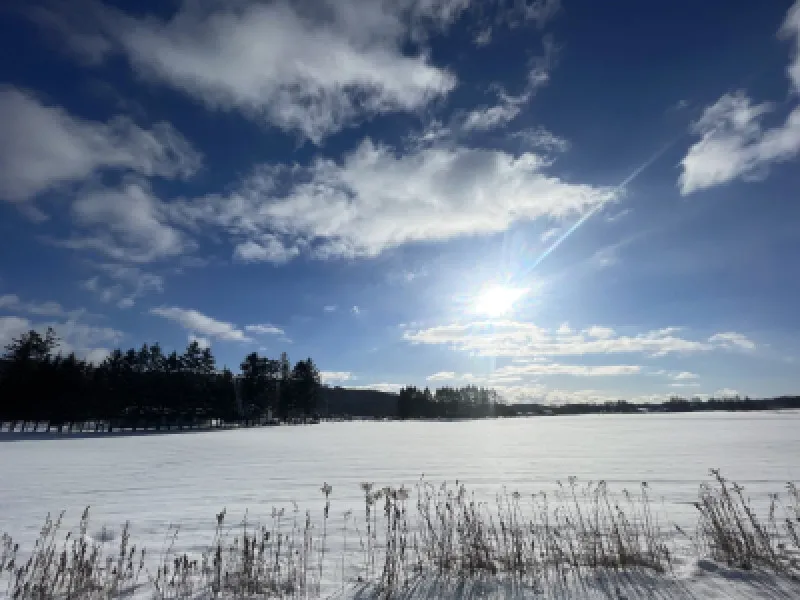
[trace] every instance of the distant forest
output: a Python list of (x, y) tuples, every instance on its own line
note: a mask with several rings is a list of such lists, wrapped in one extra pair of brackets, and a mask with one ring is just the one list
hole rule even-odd
[(495, 390), (472, 386), (459, 388), (419, 389), (410, 385), (396, 394), (371, 390), (323, 386), (319, 372), (311, 357), (291, 365), (285, 353), (275, 360), (252, 353), (243, 358), (238, 376), (227, 369), (218, 370), (212, 351), (192, 341), (182, 354), (164, 352), (159, 344), (145, 345), (138, 349), (115, 350), (101, 363), (96, 365), (58, 352), (59, 340), (51, 328), (42, 335), (33, 330), (12, 341), (0, 360), (0, 421), (47, 421), (54, 424), (100, 420), (124, 424), (195, 423), (212, 419), (222, 422), (242, 421), (263, 422), (269, 417), (284, 420), (318, 416), (417, 419), (509, 417), (531, 415), (555, 415), (601, 413), (674, 412), (721, 410), (731, 411), (800, 409), (800, 397), (687, 399), (675, 397), (663, 403), (636, 404), (622, 400), (600, 404), (580, 403), (549, 405), (534, 403), (507, 403)]

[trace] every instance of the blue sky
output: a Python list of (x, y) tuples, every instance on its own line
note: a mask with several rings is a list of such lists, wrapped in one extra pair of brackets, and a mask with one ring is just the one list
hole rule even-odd
[(800, 190), (800, 3), (721, 0), (599, 3), (592, 0), (303, 0), (295, 2), (184, 0), (144, 3), (80, 0), (69, 2), (10, 2), (0, 12), (0, 342), (32, 327), (55, 326), (68, 350), (99, 361), (110, 348), (159, 341), (168, 349), (184, 347), (191, 338), (211, 345), (220, 363), (236, 368), (246, 352), (314, 358), (330, 383), (395, 390), (402, 385), (491, 385), (511, 400), (556, 402), (737, 393), (764, 396), (799, 391)]

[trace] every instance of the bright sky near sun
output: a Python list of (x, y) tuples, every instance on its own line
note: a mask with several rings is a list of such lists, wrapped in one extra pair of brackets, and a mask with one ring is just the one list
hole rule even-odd
[(236, 369), (247, 352), (315, 358), (328, 383), (391, 390), (407, 385), (489, 385), (511, 400), (574, 401), (721, 394), (775, 395), (798, 392), (800, 257), (800, 98), (800, 1), (753, 1), (435, 0), (177, 0), (173, 2), (9, 0), (0, 15), (0, 344), (30, 328), (56, 327), (66, 350), (99, 362), (111, 348), (159, 341), (166, 349), (182, 348), (192, 339), (211, 346), (220, 363)]

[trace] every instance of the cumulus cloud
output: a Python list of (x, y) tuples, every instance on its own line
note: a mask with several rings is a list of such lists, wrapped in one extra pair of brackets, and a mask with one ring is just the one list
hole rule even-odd
[(147, 183), (139, 178), (129, 178), (118, 187), (110, 188), (102, 187), (85, 190), (71, 205), (72, 220), (80, 231), (71, 238), (54, 242), (59, 245), (75, 249), (86, 249), (99, 252), (119, 261), (142, 263), (179, 255), (193, 248), (194, 244), (178, 229), (170, 224), (165, 204), (153, 195)]
[(534, 324), (508, 320), (493, 320), (451, 324), (404, 332), (404, 339), (416, 344), (444, 345), (479, 356), (499, 356), (513, 358), (540, 358), (545, 357), (614, 354), (640, 354), (657, 357), (673, 354), (684, 354), (706, 352), (719, 348), (729, 348), (732, 344), (743, 348), (749, 340), (740, 334), (717, 334), (706, 341), (687, 339), (679, 335), (680, 328), (671, 327), (632, 335), (622, 335), (609, 328), (596, 326), (581, 332), (575, 332), (563, 325), (554, 331)]
[(547, 174), (548, 161), (533, 153), (514, 155), (494, 149), (427, 147), (403, 155), (368, 139), (339, 163), (319, 158), (308, 168), (266, 167), (258, 170), (238, 191), (228, 196), (212, 196), (171, 203), (175, 218), (195, 228), (208, 223), (226, 229), (234, 239), (257, 241), (266, 232), (295, 246), (302, 244), (317, 258), (375, 256), (385, 250), (411, 242), (450, 240), (459, 236), (502, 232), (515, 222), (547, 217), (559, 219), (581, 214), (615, 198), (614, 190), (567, 182)]
[(188, 177), (200, 167), (201, 155), (169, 123), (158, 123), (148, 130), (139, 127), (126, 117), (117, 117), (106, 123), (85, 120), (70, 115), (61, 108), (44, 104), (29, 92), (3, 85), (0, 89), (0, 113), (4, 115), (0, 122), (0, 197), (11, 202), (20, 203), (60, 184), (82, 180), (103, 169), (131, 170), (147, 176), (156, 175), (169, 178)]
[[(682, 170), (679, 180), (682, 195), (741, 179), (749, 181), (765, 178), (770, 165), (791, 160), (800, 153), (800, 107), (795, 107), (781, 125), (766, 130), (761, 127), (761, 118), (775, 109), (771, 103), (754, 104), (743, 90), (735, 94), (725, 94), (714, 104), (706, 108), (701, 118), (692, 124), (691, 132), (700, 136), (700, 140), (693, 144), (681, 162)], [(781, 28), (781, 33), (784, 37), (793, 38), (793, 58), (787, 70), (793, 92), (800, 93), (800, 0), (791, 8)]]
[(247, 116), (302, 135), (317, 142), (360, 117), (396, 111), (414, 111), (455, 88), (456, 78), (450, 72), (432, 65), (425, 49), (409, 52), (409, 42), (418, 47), (431, 31), (445, 27), (459, 16), (468, 3), (464, 0), (324, 0), (314, 3), (237, 1), (233, 2), (200, 2), (185, 0), (169, 20), (151, 15), (140, 18), (109, 8), (100, 11), (94, 2), (89, 23), (50, 14), (44, 22), (60, 31), (74, 50), (97, 61), (119, 51), (145, 79), (162, 83), (196, 98), (212, 110), (238, 110)]
[(249, 333), (261, 335), (285, 335), (285, 331), (281, 328), (270, 324), (254, 324), (252, 325), (247, 325), (244, 329)]
[(230, 322), (220, 321), (192, 309), (186, 309), (175, 307), (159, 307), (149, 310), (150, 314), (174, 321), (194, 334), (205, 335), (215, 339), (230, 341), (238, 341), (243, 342), (252, 341), (243, 331)]

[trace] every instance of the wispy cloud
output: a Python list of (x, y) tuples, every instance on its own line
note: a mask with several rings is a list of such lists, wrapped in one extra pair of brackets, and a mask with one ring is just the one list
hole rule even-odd
[(237, 110), (257, 121), (268, 123), (318, 142), (363, 115), (416, 110), (453, 89), (457, 82), (452, 72), (433, 66), (424, 50), (409, 56), (403, 46), (411, 38), (422, 44), (429, 30), (445, 27), (457, 18), (467, 3), (438, 0), (419, 2), (368, 2), (352, 0), (306, 4), (260, 2), (245, 0), (231, 4), (184, 2), (173, 16), (165, 20), (153, 15), (140, 18), (109, 8), (84, 12), (88, 17), (83, 23), (62, 13), (48, 14), (47, 25), (56, 21), (69, 46), (86, 55), (87, 40), (91, 40), (95, 62), (117, 52), (123, 54), (145, 80), (159, 82), (196, 98), (213, 110)]
[(305, 248), (316, 258), (375, 256), (387, 249), (412, 242), (443, 241), (466, 235), (499, 233), (514, 223), (544, 217), (559, 219), (582, 214), (615, 198), (615, 190), (565, 182), (547, 172), (548, 161), (534, 153), (511, 154), (498, 150), (438, 146), (419, 148), (405, 155), (367, 139), (340, 163), (318, 158), (308, 169), (271, 166), (257, 170), (240, 190), (228, 196), (210, 196), (171, 203), (171, 212), (178, 221), (196, 229), (205, 224), (220, 227), (241, 243), (269, 234), (287, 248)]
[[(502, 87), (497, 85), (492, 86), (498, 92), (499, 104), (480, 107), (466, 113), (460, 123), (460, 129), (467, 132), (474, 131), (485, 131), (505, 127), (518, 116), (540, 88), (546, 85), (550, 79), (550, 72), (553, 66), (557, 49), (550, 36), (545, 36), (542, 41), (544, 50), (544, 54), (532, 60), (523, 91), (515, 96), (507, 93)], [(541, 134), (547, 131), (541, 128), (538, 140), (540, 148), (543, 143), (554, 142), (558, 145), (562, 142), (554, 137), (547, 139)], [(530, 129), (528, 142), (534, 141), (535, 130)]]
[(518, 130), (511, 134), (512, 139), (520, 140), (526, 148), (550, 153), (557, 152), (566, 152), (570, 147), (569, 141), (554, 134), (551, 131), (541, 126)]
[(622, 335), (607, 327), (593, 326), (582, 332), (575, 332), (563, 325), (555, 331), (528, 323), (505, 320), (494, 320), (451, 324), (404, 332), (404, 338), (412, 343), (449, 346), (480, 356), (499, 356), (512, 358), (620, 354), (640, 354), (657, 357), (673, 354), (686, 354), (711, 351), (715, 349), (748, 348), (753, 343), (742, 334), (723, 333), (714, 335), (706, 341), (688, 339), (679, 335), (680, 328), (672, 327), (649, 331), (633, 335)]
[(151, 262), (160, 258), (177, 256), (195, 248), (194, 242), (170, 223), (165, 205), (152, 192), (147, 182), (139, 178), (128, 178), (117, 188), (101, 187), (84, 191), (72, 204), (71, 213), (78, 232), (69, 239), (52, 241), (57, 245), (75, 249), (99, 252), (117, 261), (140, 263)]
[(0, 310), (14, 312), (19, 312), (38, 316), (61, 317), (77, 318), (86, 312), (82, 309), (69, 311), (63, 308), (61, 304), (52, 301), (42, 302), (24, 301), (18, 296), (14, 294), (0, 295)]
[(0, 86), (0, 111), (3, 115), (0, 125), (0, 198), (17, 203), (25, 202), (44, 191), (65, 183), (80, 181), (103, 169), (112, 169), (134, 171), (146, 176), (186, 177), (194, 173), (200, 166), (202, 156), (168, 123), (158, 123), (150, 130), (142, 129), (125, 117), (118, 117), (106, 123), (85, 120), (72, 116), (59, 107), (46, 105), (31, 93), (10, 86)]
[(162, 293), (164, 286), (164, 278), (160, 275), (146, 272), (138, 267), (114, 263), (93, 263), (94, 267), (102, 272), (104, 276), (116, 283), (108, 284), (102, 282), (101, 277), (96, 275), (82, 282), (81, 287), (96, 294), (102, 302), (116, 302), (117, 306), (124, 309), (131, 308), (135, 303), (137, 299), (151, 292)]
[(324, 312), (329, 313), (336, 312), (339, 306), (335, 305), (326, 305), (322, 308)]
[(283, 329), (271, 324), (258, 324), (246, 325), (244, 329), (249, 333), (260, 335), (285, 335), (285, 331)]
[(455, 380), (459, 378), (455, 372), (449, 371), (441, 371), (430, 375), (426, 377), (427, 381), (437, 382), (442, 381), (450, 381)]
[[(789, 114), (783, 124), (764, 130), (761, 126), (761, 119), (776, 108), (770, 103), (754, 104), (743, 90), (733, 94), (725, 94), (714, 104), (706, 108), (701, 118), (693, 124), (690, 131), (701, 138), (693, 145), (681, 162), (682, 170), (679, 180), (680, 191), (684, 195), (739, 179), (747, 181), (764, 179), (771, 164), (789, 161), (800, 153), (800, 107), (795, 107)], [(793, 92), (800, 93), (800, 0), (791, 8), (780, 30), (783, 36), (792, 40), (794, 46), (792, 60), (787, 70)]]
[(279, 265), (287, 262), (298, 255), (301, 252), (298, 246), (284, 243), (280, 238), (272, 234), (263, 234), (258, 237), (258, 241), (250, 240), (237, 244), (234, 250), (234, 258), (243, 262), (268, 262)]
[(150, 314), (170, 320), (177, 323), (194, 334), (205, 335), (218, 340), (246, 342), (252, 341), (243, 331), (230, 322), (217, 320), (192, 309), (186, 309), (175, 307), (158, 307), (150, 310)]
[(722, 333), (717, 333), (709, 338), (710, 343), (723, 347), (735, 349), (752, 350), (756, 348), (756, 344), (751, 340), (741, 333), (731, 332), (726, 332)]
[(691, 372), (683, 371), (672, 375), (672, 378), (677, 381), (695, 380), (699, 378), (699, 375)]

